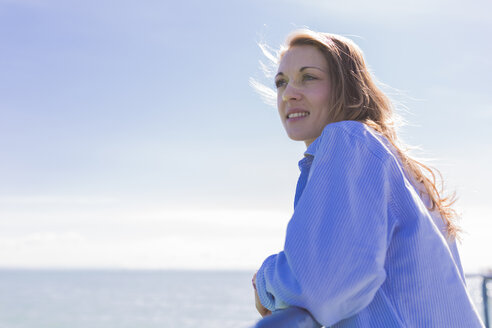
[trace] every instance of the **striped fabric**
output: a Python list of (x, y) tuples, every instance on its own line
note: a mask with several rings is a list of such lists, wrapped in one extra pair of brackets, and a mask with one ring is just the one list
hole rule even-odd
[(307, 309), (320, 323), (327, 327), (484, 327), (466, 289), (462, 268), (455, 242), (445, 238), (445, 227), (437, 211), (429, 213), (425, 205), (429, 200), (419, 196), (420, 186), (403, 170), (394, 150), (385, 138), (363, 123), (352, 121), (344, 121), (327, 125), (320, 136), (308, 148), (299, 164), (301, 172), (296, 191), (293, 214), (287, 229), (284, 250), (267, 258), (257, 273), (256, 283), (261, 303), (272, 312), (292, 305)]

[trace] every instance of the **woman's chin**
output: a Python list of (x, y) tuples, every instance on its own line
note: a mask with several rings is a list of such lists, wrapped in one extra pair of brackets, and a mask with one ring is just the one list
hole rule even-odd
[(301, 136), (293, 134), (288, 134), (289, 138), (294, 141), (303, 141), (306, 139), (302, 136)]
[(288, 137), (292, 140), (295, 141), (304, 141), (314, 139), (312, 135), (303, 134), (295, 133), (291, 133), (287, 132)]

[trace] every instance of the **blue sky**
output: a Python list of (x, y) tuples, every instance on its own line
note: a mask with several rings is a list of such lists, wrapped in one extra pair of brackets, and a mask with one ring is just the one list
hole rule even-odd
[(423, 148), (420, 154), (441, 170), (451, 190), (455, 189), (460, 197), (458, 208), (463, 214), (462, 224), (467, 233), (463, 235), (462, 254), (465, 270), (474, 271), (492, 265), (484, 250), (491, 248), (492, 227), (489, 185), (492, 181), (492, 113), (490, 87), (492, 80), (490, 20), (486, 15), (492, 5), (484, 1), (417, 1), (401, 4), (390, 1), (206, 1), (66, 1), (0, 0), (0, 201), (0, 267), (244, 268), (253, 269), (269, 254), (281, 250), (285, 225), (291, 216), (299, 162), (305, 145), (288, 139), (273, 107), (266, 106), (248, 84), (251, 77), (273, 86), (273, 81), (265, 80), (259, 68), (259, 60), (264, 60), (257, 43), (263, 40), (275, 49), (292, 29), (304, 27), (349, 36), (363, 49), (369, 66), (394, 99), (408, 108), (400, 112), (410, 124), (402, 129), (403, 140)]

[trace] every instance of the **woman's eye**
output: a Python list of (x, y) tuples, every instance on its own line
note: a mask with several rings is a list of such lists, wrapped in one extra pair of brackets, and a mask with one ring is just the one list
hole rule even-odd
[(286, 81), (282, 79), (278, 79), (280, 80), (275, 81), (275, 84), (277, 88), (279, 88), (285, 85), (286, 83)]
[(304, 74), (306, 75), (303, 75), (303, 79), (304, 81), (309, 80), (313, 80), (317, 78), (313, 76), (308, 74)]

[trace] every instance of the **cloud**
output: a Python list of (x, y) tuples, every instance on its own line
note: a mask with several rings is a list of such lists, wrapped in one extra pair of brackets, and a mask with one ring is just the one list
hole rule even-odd
[(492, 269), (492, 260), (487, 251), (491, 249), (492, 231), (492, 222), (490, 219), (490, 213), (492, 213), (492, 208), (485, 206), (478, 206), (474, 207), (470, 206), (461, 210), (463, 218), (459, 223), (464, 231), (463, 237), (463, 243), (458, 245), (460, 250), (460, 254), (465, 272), (482, 272)]
[[(488, 22), (489, 18), (487, 13), (490, 12), (491, 7), (490, 2), (483, 0), (477, 0), (465, 2), (454, 0), (436, 0), (428, 1), (424, 0), (408, 1), (395, 1), (387, 0), (365, 1), (356, 0), (354, 1), (328, 1), (302, 0), (303, 9), (310, 8), (318, 8), (319, 12), (326, 12), (333, 16), (357, 17), (362, 20), (371, 20), (371, 21), (384, 19), (384, 23), (393, 22), (397, 22), (400, 24), (405, 21), (415, 24), (414, 16), (427, 16), (431, 15), (439, 17), (441, 19), (448, 18), (463, 21), (463, 20), (475, 22), (479, 21)], [(300, 1), (296, 0), (290, 0), (291, 3), (298, 5)]]
[(77, 233), (72, 232), (60, 233), (45, 232), (43, 233), (34, 233), (15, 238), (4, 238), (0, 239), (0, 248), (4, 248), (17, 249), (27, 247), (36, 247), (40, 245), (51, 244), (57, 244), (61, 243), (65, 244), (69, 243), (74, 244), (79, 244), (87, 240), (84, 237)]
[(475, 119), (484, 120), (492, 120), (492, 106), (485, 106), (481, 108), (479, 108), (471, 113)]
[(142, 238), (135, 240), (114, 240), (110, 236), (105, 240), (97, 240), (75, 233), (46, 233), (32, 234), (15, 238), (0, 238), (0, 267), (21, 268), (116, 268), (139, 269), (256, 269), (268, 255), (280, 251), (282, 246), (282, 239), (281, 234), (267, 236), (261, 233), (255, 234), (246, 234), (241, 230), (235, 231), (224, 229), (220, 235), (208, 233), (217, 227), (212, 226), (198, 235), (176, 235), (154, 238)]
[(109, 204), (118, 202), (118, 199), (113, 197), (93, 197), (83, 196), (75, 197), (55, 195), (34, 195), (30, 196), (0, 196), (0, 204), (17, 205), (51, 205), (55, 204), (62, 205), (88, 205)]
[(47, 268), (123, 268), (202, 269), (255, 269), (265, 257), (282, 249), (285, 230), (291, 213), (278, 211), (263, 210), (161, 209), (138, 209), (128, 210), (123, 209), (106, 218), (90, 219), (67, 220), (64, 215), (34, 221), (27, 217), (24, 222), (3, 223), (0, 235), (0, 267)]

